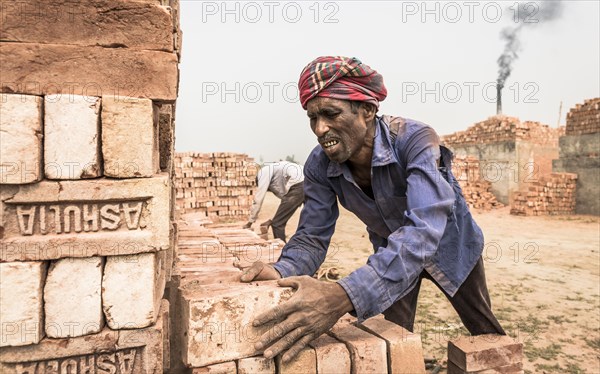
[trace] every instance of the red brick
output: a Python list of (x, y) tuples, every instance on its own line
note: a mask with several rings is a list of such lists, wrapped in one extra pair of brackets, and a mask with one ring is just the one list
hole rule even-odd
[(524, 372), (522, 367), (522, 363), (518, 363), (489, 369), (478, 371), (466, 371), (460, 368), (450, 361), (449, 360), (447, 373), (450, 374), (523, 374)]
[(523, 350), (522, 343), (515, 342), (514, 339), (508, 336), (488, 334), (488, 335), (462, 337), (448, 342), (448, 359), (461, 369), (468, 371), (478, 371), (520, 363), (522, 362), (523, 356)]
[(388, 353), (388, 363), (391, 374), (409, 374), (426, 373), (425, 369), (423, 353), (420, 335), (412, 333), (404, 328), (392, 322), (386, 320), (382, 317), (374, 317), (357, 326), (362, 329), (385, 340), (387, 345)]
[(328, 335), (324, 334), (309, 344), (315, 349), (316, 355), (316, 365), (317, 363), (316, 373), (321, 374), (349, 374), (351, 371), (351, 362), (349, 352), (345, 344)]
[(345, 343), (350, 353), (352, 364), (352, 374), (369, 373), (388, 373), (387, 362), (387, 354), (385, 341), (352, 325), (338, 322), (330, 331), (330, 334), (339, 340)]

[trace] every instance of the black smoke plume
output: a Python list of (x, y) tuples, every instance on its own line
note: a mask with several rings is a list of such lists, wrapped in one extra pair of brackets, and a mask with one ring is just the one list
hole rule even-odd
[(556, 0), (545, 0), (537, 3), (531, 2), (518, 4), (518, 12), (514, 7), (509, 9), (509, 13), (513, 16), (511, 21), (516, 24), (505, 28), (500, 32), (501, 39), (505, 41), (504, 51), (497, 61), (499, 67), (497, 81), (499, 93), (504, 86), (505, 82), (512, 72), (514, 62), (518, 57), (518, 53), (520, 50), (520, 35), (523, 30), (535, 25), (554, 20), (561, 16), (563, 9), (563, 5), (562, 1)]

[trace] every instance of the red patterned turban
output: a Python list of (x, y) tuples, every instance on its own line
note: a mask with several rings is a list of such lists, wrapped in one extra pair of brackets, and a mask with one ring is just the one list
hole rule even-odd
[(298, 83), (302, 108), (307, 109), (307, 102), (314, 97), (326, 97), (354, 101), (365, 101), (379, 107), (379, 102), (384, 100), (387, 95), (387, 91), (383, 82), (383, 77), (378, 73), (356, 58), (351, 58), (340, 56), (323, 56), (316, 59), (307, 65), (302, 72)]

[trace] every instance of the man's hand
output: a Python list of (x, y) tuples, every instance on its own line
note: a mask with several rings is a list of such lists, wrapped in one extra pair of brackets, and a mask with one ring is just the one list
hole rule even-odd
[(248, 222), (241, 228), (246, 229), (250, 229), (252, 227), (253, 223), (254, 222)]
[(256, 281), (273, 280), (279, 279), (282, 277), (277, 270), (272, 266), (259, 261), (253, 263), (251, 267), (250, 267), (242, 274), (241, 278), (241, 282), (249, 282)]
[(310, 342), (329, 330), (338, 320), (341, 316), (353, 310), (353, 306), (344, 289), (337, 283), (322, 282), (308, 276), (283, 278), (277, 282), (281, 287), (293, 287), (296, 291), (290, 300), (256, 317), (253, 323), (254, 327), (269, 323), (277, 323), (265, 333), (255, 345), (257, 351), (267, 347), (263, 355), (267, 358), (271, 358), (282, 352), (286, 351), (282, 358), (283, 362), (289, 362)]

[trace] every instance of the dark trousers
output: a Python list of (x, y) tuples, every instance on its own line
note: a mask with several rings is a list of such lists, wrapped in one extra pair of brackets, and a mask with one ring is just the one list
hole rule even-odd
[(416, 313), (417, 301), (422, 279), (426, 278), (432, 281), (446, 296), (458, 314), (464, 325), (472, 335), (493, 334), (499, 334), (506, 335), (492, 311), (490, 299), (487, 288), (482, 257), (478, 262), (467, 278), (453, 297), (446, 293), (434, 279), (424, 270), (421, 274), (414, 289), (402, 298), (398, 300), (389, 308), (383, 313), (386, 319), (402, 326), (412, 332)]
[(304, 203), (304, 196), (303, 183), (298, 183), (290, 187), (290, 188), (286, 195), (284, 195), (272, 221), (271, 226), (272, 226), (273, 236), (286, 242), (285, 228), (287, 223), (296, 210)]

